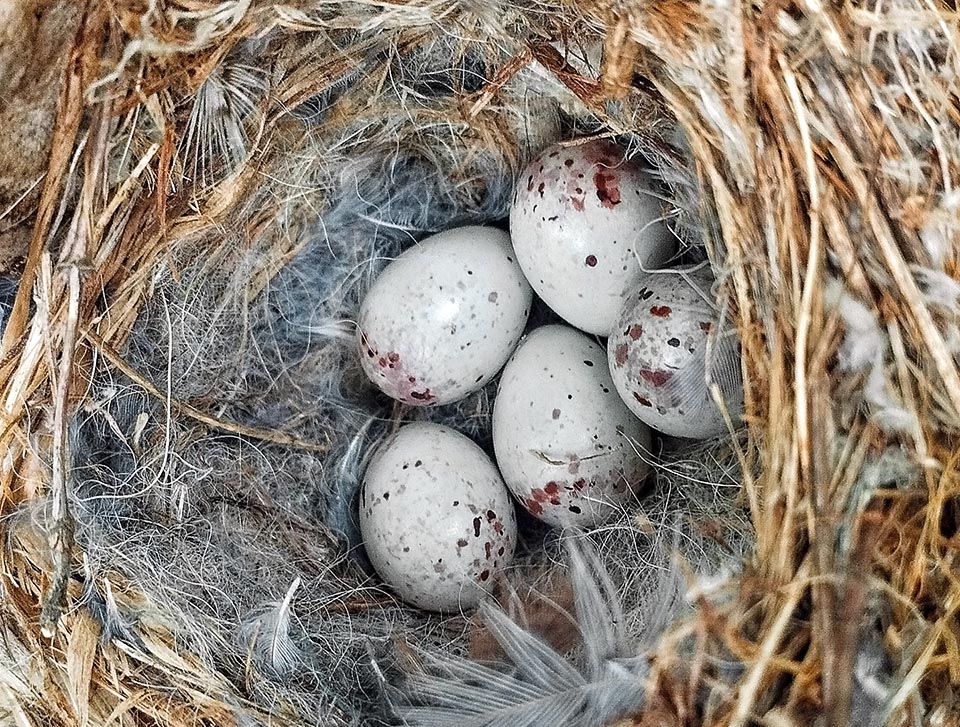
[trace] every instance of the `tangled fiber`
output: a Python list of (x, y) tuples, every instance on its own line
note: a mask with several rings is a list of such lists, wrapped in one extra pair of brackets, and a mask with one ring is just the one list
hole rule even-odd
[[(0, 0), (0, 13), (25, 31), (0, 35), (0, 59), (31, 57), (30, 46), (64, 33), (64, 54), (43, 52), (43, 73), (23, 69), (0, 80), (15, 137), (32, 143), (15, 165), (16, 144), (0, 145), (0, 240), (11, 241), (0, 280), (0, 486), (2, 495), (0, 719), (15, 725), (515, 725), (950, 725), (960, 712), (957, 429), (960, 424), (958, 218), (957, 9), (925, 0), (766, 4), (685, 0), (552, 2), (256, 0), (117, 0), (113, 3)], [(701, 446), (663, 440), (650, 456), (657, 477), (636, 507), (594, 532), (553, 532), (526, 521), (519, 562), (477, 614), (429, 615), (397, 603), (366, 563), (352, 510), (366, 460), (378, 440), (402, 422), (422, 416), (451, 425), (488, 447), (492, 386), (455, 405), (413, 412), (387, 403), (365, 380), (355, 359), (353, 319), (363, 295), (386, 261), (432, 232), (460, 224), (504, 224), (514, 180), (528, 159), (551, 142), (608, 134), (652, 171), (685, 259), (712, 265), (721, 313), (737, 321), (747, 406), (744, 430)]]

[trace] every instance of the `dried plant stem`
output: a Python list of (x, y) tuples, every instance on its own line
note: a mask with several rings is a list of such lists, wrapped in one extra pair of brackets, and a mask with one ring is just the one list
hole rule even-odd
[(757, 694), (763, 680), (767, 675), (767, 667), (775, 658), (782, 639), (789, 623), (806, 588), (805, 580), (808, 572), (808, 566), (805, 562), (799, 570), (797, 579), (786, 586), (786, 598), (773, 622), (766, 633), (759, 653), (744, 681), (737, 698), (736, 709), (730, 723), (731, 727), (743, 727), (751, 718)]
[(69, 412), (68, 408), (73, 371), (81, 289), (80, 273), (77, 263), (73, 261), (66, 270), (67, 284), (67, 314), (63, 329), (62, 349), (57, 374), (54, 401), (51, 484), (50, 489), (51, 508), (48, 536), (52, 562), (52, 571), (48, 588), (43, 600), (41, 615), (41, 630), (44, 637), (53, 638), (66, 597), (66, 590), (70, 572), (74, 528), (68, 505), (69, 459), (68, 436)]
[(149, 394), (168, 405), (170, 409), (216, 430), (228, 432), (258, 440), (291, 447), (307, 451), (320, 452), (327, 452), (330, 446), (329, 442), (312, 442), (279, 432), (230, 422), (210, 415), (184, 402), (179, 401), (160, 390), (131, 366), (115, 350), (93, 331), (87, 331), (83, 335), (88, 338), (111, 364)]
[(45, 179), (29, 252), (24, 267), (22, 279), (27, 285), (22, 285), (6, 324), (0, 348), (0, 357), (5, 358), (16, 344), (25, 329), (30, 298), (30, 291), (51, 224), (60, 202), (59, 196), (83, 116), (83, 96), (85, 80), (98, 58), (102, 36), (102, 29), (95, 12), (91, 12), (88, 0), (84, 27), (85, 37), (78, 37), (71, 53), (71, 61), (60, 97), (58, 117), (51, 145), (50, 162)]

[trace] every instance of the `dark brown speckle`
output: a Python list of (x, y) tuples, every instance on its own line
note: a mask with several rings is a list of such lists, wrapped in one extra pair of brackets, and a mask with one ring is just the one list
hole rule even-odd
[(594, 176), (594, 180), (597, 190), (597, 196), (602, 206), (607, 209), (612, 209), (621, 202), (621, 196), (618, 184), (618, 177), (612, 170), (598, 170)]

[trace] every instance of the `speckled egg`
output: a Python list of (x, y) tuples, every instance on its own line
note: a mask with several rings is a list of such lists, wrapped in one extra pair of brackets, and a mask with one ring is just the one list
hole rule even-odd
[(608, 339), (608, 364), (617, 391), (636, 416), (651, 427), (668, 435), (703, 440), (727, 432), (727, 426), (708, 389), (708, 375), (719, 386), (732, 421), (737, 422), (742, 412), (743, 396), (738, 339), (732, 329), (718, 330), (718, 318), (710, 297), (713, 280), (709, 273), (700, 271), (682, 276), (673, 272), (649, 275), (625, 302), (616, 328)]
[(504, 369), (493, 411), (493, 436), (496, 459), (508, 487), (530, 513), (554, 526), (591, 526), (609, 519), (631, 501), (650, 470), (644, 458), (650, 450), (650, 430), (633, 416), (616, 393), (608, 371), (604, 348), (582, 333), (564, 325), (546, 325), (530, 333)]
[(615, 322), (626, 292), (634, 288), (642, 274), (640, 260), (646, 269), (661, 267), (675, 251), (674, 239), (667, 225), (660, 220), (665, 212), (649, 178), (637, 164), (624, 160), (622, 151), (609, 141), (601, 140), (578, 145), (549, 147), (525, 169), (515, 190), (510, 218), (510, 231), (520, 265), (537, 294), (564, 320), (589, 333), (606, 336)]
[(454, 611), (473, 607), (493, 584), (496, 577), (512, 560), (517, 534), (515, 515), (511, 498), (493, 462), (473, 441), (445, 426), (429, 423), (410, 423), (384, 441), (372, 458), (364, 477), (360, 502), (360, 527), (368, 557), (379, 575), (406, 603), (434, 611)]
[(358, 326), (358, 344), (364, 372), (387, 395), (413, 407), (452, 403), (485, 386), (503, 366), (521, 337), (531, 305), (532, 291), (521, 271), (507, 233), (495, 228), (467, 226), (432, 235), (398, 257), (383, 270), (362, 303)]

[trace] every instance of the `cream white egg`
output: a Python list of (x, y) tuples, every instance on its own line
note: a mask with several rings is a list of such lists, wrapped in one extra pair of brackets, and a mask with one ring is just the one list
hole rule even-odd
[(649, 275), (628, 298), (623, 307), (617, 326), (608, 339), (608, 364), (617, 391), (636, 416), (654, 429), (669, 435), (695, 439), (705, 439), (728, 432), (727, 425), (709, 390), (708, 379), (719, 386), (727, 409), (734, 423), (740, 419), (743, 401), (739, 346), (735, 333), (728, 325), (721, 331), (711, 295), (712, 277), (707, 272), (693, 272), (683, 276), (673, 272)]
[(670, 258), (675, 248), (673, 236), (662, 218), (665, 210), (654, 193), (652, 182), (636, 163), (625, 160), (621, 151), (609, 141), (601, 140), (578, 145), (552, 146), (535, 159), (523, 172), (514, 193), (509, 227), (520, 266), (538, 295), (564, 320), (589, 333), (606, 336), (615, 322), (626, 292), (634, 288), (642, 275), (641, 261), (645, 269), (660, 267)]
[(493, 414), (493, 436), (496, 459), (507, 486), (531, 514), (554, 526), (594, 526), (614, 516), (623, 506), (634, 500), (650, 469), (646, 461), (651, 443), (650, 430), (631, 413), (616, 394), (608, 371), (604, 348), (582, 333), (564, 325), (545, 325), (528, 334), (502, 373)]
[(359, 507), (360, 528), (368, 558), (381, 578), (406, 602), (426, 610), (453, 611), (474, 607), (512, 558), (518, 534), (512, 500), (494, 463), (473, 441), (445, 426), (429, 423), (408, 423), (383, 442), (373, 456), (364, 476)]
[(513, 351), (523, 331), (530, 310), (532, 292), (519, 267), (508, 234), (496, 228), (466, 226), (433, 235), (399, 256), (384, 269), (362, 302), (358, 325), (358, 344), (364, 372), (385, 394), (408, 405), (421, 406), (444, 404), (456, 401), (483, 387), (497, 374)]

